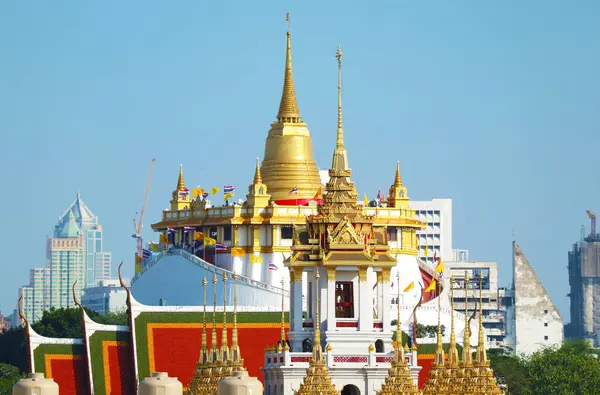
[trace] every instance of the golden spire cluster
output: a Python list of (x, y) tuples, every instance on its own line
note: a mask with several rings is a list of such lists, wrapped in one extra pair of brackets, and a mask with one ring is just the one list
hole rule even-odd
[[(416, 394), (420, 393), (412, 378), (406, 361), (402, 344), (401, 318), (400, 313), (400, 290), (398, 286), (398, 304), (396, 339), (394, 355), (391, 365), (384, 383), (379, 391), (375, 391), (377, 395), (395, 395)], [(398, 282), (399, 280), (399, 273), (398, 275)]]
[[(479, 278), (479, 337), (475, 362), (472, 359), (470, 345), (470, 332), (468, 312), (467, 307), (465, 314), (465, 329), (462, 362), (458, 360), (454, 322), (454, 298), (453, 291), (454, 277), (450, 279), (451, 295), (451, 310), (452, 316), (448, 362), (440, 364), (443, 359), (443, 350), (441, 346), (441, 326), (438, 318), (438, 344), (435, 361), (428, 380), (422, 391), (423, 395), (452, 395), (456, 394), (467, 395), (500, 395), (505, 394), (498, 385), (492, 369), (486, 355), (482, 316), (482, 274)], [(468, 273), (465, 274), (465, 302), (468, 307)], [(439, 300), (437, 309), (441, 309)]]
[(208, 283), (205, 275), (202, 282), (204, 295), (203, 304), (203, 319), (202, 342), (201, 346), (200, 357), (196, 365), (196, 369), (193, 377), (187, 390), (187, 394), (189, 395), (210, 394), (211, 384), (212, 369), (213, 367), (211, 355), (208, 350), (206, 312), (206, 287)]
[(309, 362), (309, 367), (303, 382), (298, 390), (294, 391), (294, 395), (312, 395), (316, 394), (323, 395), (340, 395), (331, 380), (323, 355), (323, 351), (321, 346), (319, 314), (319, 277), (318, 268), (315, 268), (316, 272), (316, 297), (315, 322), (312, 356)]
[(280, 352), (282, 350), (289, 351), (290, 348), (287, 341), (286, 342), (285, 325), (285, 320), (284, 299), (284, 295), (283, 291), (284, 285), (284, 280), (282, 277), (281, 282), (282, 293), (281, 300), (281, 324), (279, 348)]
[(234, 301), (233, 321), (232, 336), (232, 345), (230, 350), (231, 354), (230, 361), (231, 372), (232, 372), (244, 369), (244, 361), (241, 356), (241, 350), (238, 343), (237, 315), (237, 282), (238, 274), (233, 273)]

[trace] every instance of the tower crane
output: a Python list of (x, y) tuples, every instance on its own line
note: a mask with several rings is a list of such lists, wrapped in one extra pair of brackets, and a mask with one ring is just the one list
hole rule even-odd
[(146, 206), (151, 184), (155, 162), (155, 157), (151, 161), (146, 187), (141, 210), (140, 213), (139, 220), (136, 219), (137, 215), (137, 211), (133, 220), (134, 233), (131, 237), (137, 239), (137, 256), (140, 261), (143, 257), (143, 241), (141, 236), (141, 232), (143, 228), (143, 222)]
[(587, 210), (586, 212), (588, 215), (591, 221), (591, 232), (590, 236), (593, 238), (597, 237), (596, 236), (596, 217), (593, 211), (591, 210)]

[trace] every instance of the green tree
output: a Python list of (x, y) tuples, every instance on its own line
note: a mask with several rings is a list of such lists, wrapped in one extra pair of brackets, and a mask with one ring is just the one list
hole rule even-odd
[(531, 394), (558, 395), (595, 395), (599, 393), (600, 385), (600, 363), (595, 352), (584, 342), (578, 342), (572, 343), (566, 342), (559, 348), (550, 348), (539, 351), (531, 355), (526, 364), (527, 372), (530, 385)]
[(8, 364), (0, 363), (0, 395), (8, 395), (12, 394), (12, 388), (24, 375), (20, 371), (18, 367), (14, 366)]
[(526, 360), (517, 356), (511, 355), (510, 350), (504, 349), (492, 349), (488, 351), (488, 358), (490, 361), (491, 366), (494, 370), (497, 377), (503, 382), (507, 384), (510, 395), (527, 395), (531, 394), (528, 373), (526, 364)]

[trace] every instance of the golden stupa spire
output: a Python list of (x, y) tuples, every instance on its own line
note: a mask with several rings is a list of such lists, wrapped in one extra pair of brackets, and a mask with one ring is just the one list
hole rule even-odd
[(448, 373), (445, 367), (445, 360), (442, 340), (441, 319), (441, 296), (438, 295), (438, 321), (437, 344), (434, 361), (431, 369), (429, 373), (429, 377), (422, 391), (422, 395), (439, 395), (448, 393), (448, 384), (445, 380), (444, 376)]
[(212, 362), (210, 354), (208, 350), (206, 311), (206, 287), (208, 283), (205, 275), (202, 282), (204, 298), (203, 305), (203, 325), (201, 349), (199, 359), (196, 365), (196, 369), (187, 390), (187, 395), (200, 395), (209, 393), (208, 389), (210, 386), (212, 371)]
[(177, 191), (188, 189), (185, 186), (183, 171), (183, 168), (181, 164), (180, 165), (180, 169), (178, 179), (177, 187)]
[(239, 346), (238, 340), (237, 319), (237, 282), (238, 274), (233, 273), (232, 277), (233, 279), (234, 295), (233, 300), (234, 304), (233, 319), (232, 338), (231, 355), (230, 364), (233, 372), (242, 369), (243, 369), (244, 360), (241, 357), (241, 350)]
[(208, 283), (205, 275), (202, 281), (203, 289), (203, 323), (202, 340), (201, 353), (201, 357), (199, 361), (203, 364), (205, 364), (210, 361), (210, 354), (208, 351), (207, 330), (206, 313), (206, 292), (207, 292), (206, 288)]
[[(397, 320), (396, 339), (394, 355), (388, 374), (380, 390), (375, 392), (378, 395), (394, 395), (419, 394), (419, 391), (411, 375), (410, 370), (406, 361), (404, 351), (402, 344), (401, 318), (400, 313), (401, 308), (400, 297), (400, 289), (398, 286)], [(398, 283), (400, 279), (400, 276), (398, 272)]]
[(315, 267), (316, 273), (315, 277), (316, 281), (316, 302), (314, 326), (314, 340), (312, 356), (309, 362), (309, 367), (303, 382), (298, 390), (293, 392), (296, 395), (312, 395), (316, 394), (323, 395), (339, 395), (339, 391), (336, 391), (335, 386), (331, 381), (325, 361), (323, 357), (323, 351), (321, 345), (320, 334), (319, 311), (320, 307), (319, 300), (319, 280), (320, 276), (317, 267)]
[(291, 37), (290, 13), (286, 13), (286, 20), (288, 23), (287, 39), (286, 58), (283, 92), (277, 116), (277, 123), (302, 123), (299, 113), (295, 91), (292, 68)]
[(216, 364), (216, 363), (221, 361), (220, 356), (217, 339), (216, 311), (217, 289), (217, 275), (214, 271), (212, 280), (214, 293), (213, 296), (213, 324), (211, 340), (211, 348), (210, 352), (211, 356), (211, 361)]
[(400, 164), (398, 160), (397, 162), (396, 171), (394, 183), (394, 187), (401, 187), (402, 185), (402, 180), (400, 172)]
[(344, 171), (348, 170), (348, 164), (347, 153), (344, 146), (344, 136), (342, 120), (342, 88), (341, 69), (343, 54), (339, 45), (336, 54), (336, 58), (338, 62), (338, 114), (337, 127), (336, 148), (334, 152), (332, 167), (333, 170), (339, 170)]
[(228, 277), (226, 272), (224, 272), (222, 277), (223, 285), (223, 322), (221, 343), (221, 347), (220, 351), (221, 355), (221, 362), (226, 363), (230, 358), (230, 351), (228, 345), (227, 322), (226, 302), (227, 284)]
[(465, 270), (465, 324), (463, 345), (462, 356), (462, 364), (466, 367), (472, 366), (472, 357), (470, 339), (471, 334), (470, 332), (468, 302), (468, 289), (469, 277), (467, 272)]
[(450, 284), (451, 298), (451, 325), (450, 340), (450, 344), (448, 352), (448, 366), (451, 368), (457, 368), (459, 363), (458, 351), (456, 341), (455, 327), (454, 314), (454, 278), (455, 277), (451, 276)]
[(442, 335), (441, 324), (441, 297), (439, 294), (437, 298), (438, 300), (438, 319), (437, 342), (437, 347), (435, 355), (435, 364), (440, 367), (444, 366), (445, 361), (445, 357), (443, 347)]
[(476, 361), (480, 366), (489, 365), (489, 361), (487, 359), (487, 355), (485, 345), (484, 332), (483, 328), (482, 313), (482, 304), (483, 300), (482, 295), (483, 273), (480, 273), (479, 280), (479, 321), (478, 344), (476, 354)]
[(254, 185), (261, 184), (263, 183), (262, 178), (261, 172), (260, 171), (260, 167), (259, 158), (257, 158), (256, 161), (256, 165), (254, 179), (253, 183)]
[(288, 344), (286, 340), (285, 327), (285, 320), (284, 299), (284, 295), (283, 291), (284, 285), (284, 280), (282, 277), (281, 282), (282, 293), (281, 302), (281, 324), (280, 343), (279, 347), (287, 351), (290, 349)]

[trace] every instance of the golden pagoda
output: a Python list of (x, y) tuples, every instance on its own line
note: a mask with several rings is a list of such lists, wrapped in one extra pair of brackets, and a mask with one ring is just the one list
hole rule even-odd
[(196, 369), (186, 392), (187, 395), (195, 395), (210, 394), (210, 385), (212, 373), (212, 359), (208, 349), (206, 313), (206, 292), (207, 280), (205, 275), (202, 282), (204, 297), (203, 325), (201, 351), (199, 359), (196, 365)]
[(444, 394), (447, 387), (444, 381), (445, 365), (445, 354), (443, 348), (441, 324), (441, 297), (438, 296), (438, 322), (437, 341), (437, 345), (433, 364), (429, 372), (429, 377), (422, 391), (422, 395), (433, 395)]
[(234, 297), (233, 325), (232, 332), (232, 345), (230, 351), (229, 368), (230, 366), (230, 374), (235, 371), (246, 369), (244, 367), (244, 361), (241, 355), (241, 350), (239, 346), (238, 340), (237, 317), (237, 281), (238, 275), (234, 273), (232, 276), (233, 277)]
[(221, 354), (219, 350), (217, 336), (216, 314), (217, 286), (217, 281), (218, 283), (216, 272), (214, 272), (212, 281), (214, 290), (213, 299), (213, 324), (211, 340), (210, 359), (209, 365), (210, 367), (210, 372), (209, 382), (206, 390), (206, 394), (216, 394), (218, 389), (218, 384), (221, 378), (220, 375), (220, 371), (222, 363)]
[[(291, 37), (290, 19), (289, 13), (285, 15), (288, 23), (286, 55), (283, 90), (276, 122), (272, 124), (266, 140), (264, 157), (261, 170), (264, 181), (269, 187), (273, 200), (286, 200), (313, 199), (321, 186), (318, 168), (313, 158), (312, 141), (307, 126), (300, 117), (295, 91), (292, 68)], [(290, 186), (296, 189), (296, 193), (292, 195)]]
[[(339, 392), (335, 390), (335, 385), (333, 384), (326, 365), (321, 345), (318, 307), (315, 312), (315, 323), (312, 356), (309, 362), (309, 367), (307, 370), (307, 374), (298, 390), (294, 391), (294, 395), (339, 395)], [(319, 275), (318, 271), (315, 276), (318, 290)], [(316, 305), (319, 306), (319, 294), (317, 291), (316, 296)]]
[(182, 165), (180, 166), (179, 174), (176, 189), (172, 193), (172, 200), (170, 201), (171, 205), (171, 210), (183, 210), (190, 207), (191, 201), (190, 195), (188, 190), (185, 185)]
[[(285, 318), (284, 299), (284, 295), (282, 292), (281, 299), (281, 322), (280, 339), (278, 349), (280, 350), (289, 351), (290, 349), (289, 345), (286, 339), (285, 328)], [(281, 281), (281, 285), (283, 290), (284, 283), (284, 280), (282, 277)]]
[[(417, 394), (421, 394), (414, 382), (406, 361), (402, 344), (402, 338), (400, 310), (400, 304), (398, 304), (396, 339), (394, 355), (391, 365), (384, 383), (379, 391), (375, 391), (377, 395), (394, 395)], [(400, 287), (398, 287), (398, 300), (400, 300)]]
[[(226, 302), (226, 285), (228, 278), (225, 271), (222, 278), (223, 284), (223, 322), (221, 344), (221, 348), (217, 351), (218, 355), (217, 362), (212, 370), (211, 383), (214, 392), (217, 393), (219, 382), (225, 377), (230, 376), (232, 371), (229, 348), (228, 346)], [(216, 288), (216, 272), (213, 278), (213, 282)], [(216, 333), (215, 331), (214, 337), (216, 340)], [(213, 329), (216, 330), (216, 323)], [(216, 301), (215, 303), (215, 310), (216, 308)]]

